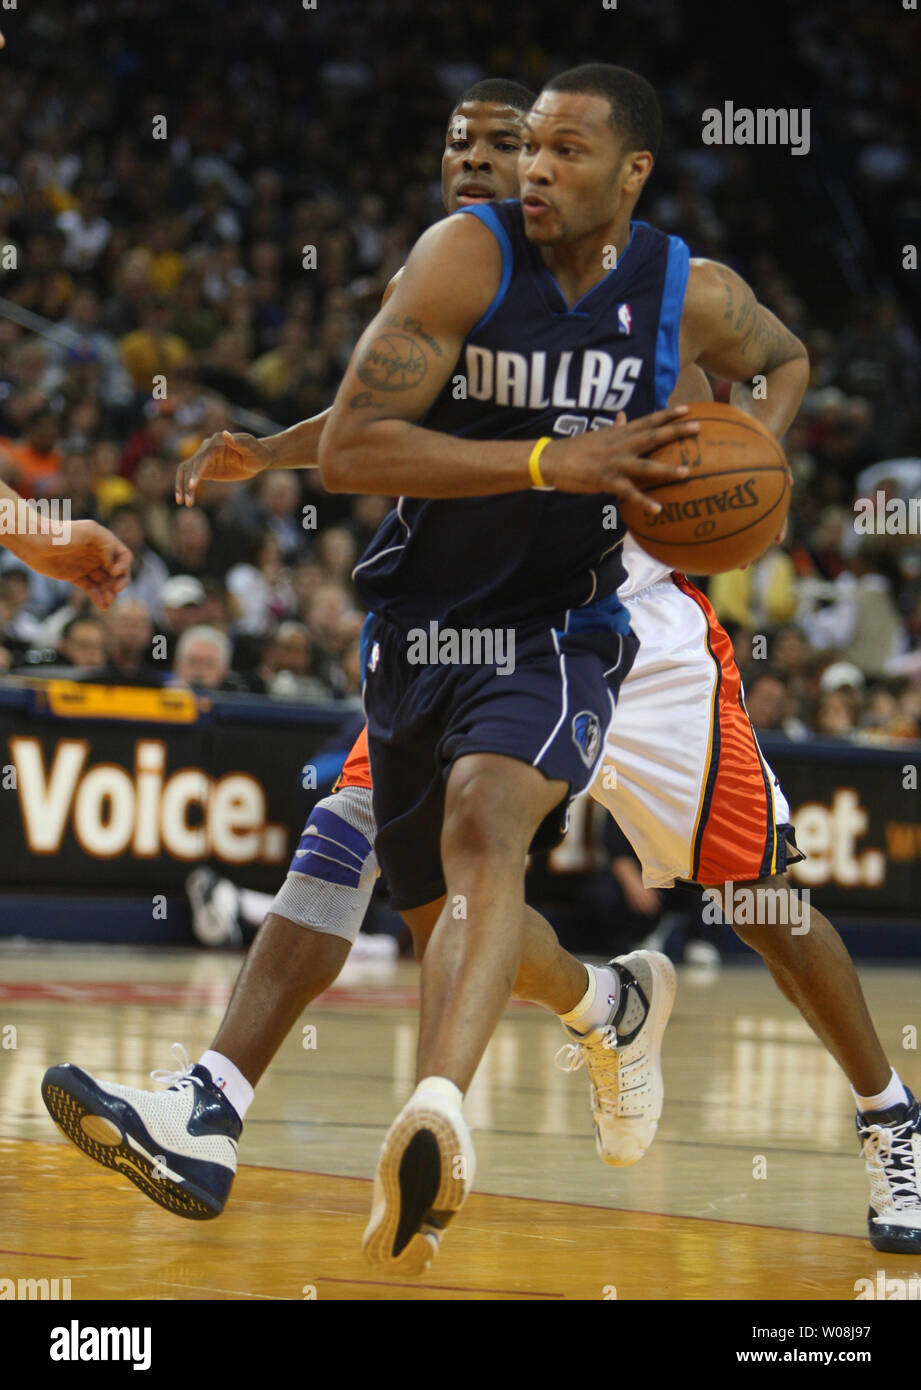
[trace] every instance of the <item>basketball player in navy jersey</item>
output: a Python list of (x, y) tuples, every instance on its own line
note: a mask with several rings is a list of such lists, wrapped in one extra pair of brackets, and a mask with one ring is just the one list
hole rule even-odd
[[(684, 244), (630, 218), (658, 147), (659, 115), (653, 89), (633, 74), (595, 64), (551, 81), (530, 113), (521, 169), (521, 203), (470, 209), (430, 230), (417, 242), (394, 296), (357, 346), (320, 443), (320, 467), (331, 490), (402, 495), (355, 572), (357, 592), (375, 614), (364, 683), (380, 858), (403, 915), (423, 914), (431, 935), (423, 966), (417, 1089), (388, 1132), (379, 1159), (365, 1249), (373, 1264), (407, 1271), (424, 1267), (469, 1190), (475, 1158), (460, 1103), (521, 966), (523, 935), (522, 861), (585, 781), (579, 759), (594, 772), (597, 722), (624, 668), (627, 637), (617, 601), (619, 549), (598, 534), (598, 494), (635, 496), (643, 471), (620, 411), (646, 413), (667, 399), (681, 365), (693, 363), (734, 382), (765, 376), (765, 399), (748, 407), (778, 435), (790, 425), (806, 388), (808, 365), (804, 348), (726, 266), (690, 262)], [(420, 628), (435, 635), (475, 627), (512, 628), (518, 640), (519, 665), (506, 679), (487, 667), (410, 663), (407, 642)], [(866, 1008), (827, 937), (818, 948), (859, 1028)], [(883, 1084), (898, 1084), (884, 1060), (872, 1055), (861, 1064)], [(783, 894), (782, 856), (772, 851), (767, 868)], [(446, 894), (436, 922), (428, 904)], [(451, 390), (461, 372), (467, 393)]]

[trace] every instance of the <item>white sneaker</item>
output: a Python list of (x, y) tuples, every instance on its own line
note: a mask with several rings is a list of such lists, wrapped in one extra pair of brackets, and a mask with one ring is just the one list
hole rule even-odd
[(621, 985), (619, 999), (606, 1024), (583, 1036), (563, 1025), (575, 1042), (562, 1047), (555, 1060), (563, 1071), (575, 1071), (586, 1063), (591, 1084), (591, 1101), (597, 1151), (604, 1162), (613, 1166), (630, 1166), (641, 1159), (653, 1141), (663, 1106), (664, 1092), (661, 1064), (661, 1040), (676, 997), (676, 973), (670, 960), (664, 954), (642, 950), (611, 960), (608, 966), (619, 974)]
[(476, 1163), (470, 1130), (456, 1101), (436, 1088), (417, 1090), (389, 1128), (380, 1152), (374, 1182), (371, 1216), (361, 1244), (369, 1264), (393, 1274), (414, 1275), (423, 1273), (437, 1254), (444, 1229), (463, 1204), (472, 1186)]

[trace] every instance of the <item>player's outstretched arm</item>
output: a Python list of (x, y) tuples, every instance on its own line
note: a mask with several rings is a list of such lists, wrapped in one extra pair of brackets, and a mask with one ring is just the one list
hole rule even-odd
[(795, 416), (808, 384), (809, 366), (805, 345), (769, 310), (758, 302), (751, 288), (730, 267), (708, 260), (692, 260), (681, 326), (681, 363), (697, 363), (711, 374), (737, 383), (748, 382), (757, 374), (766, 378), (760, 399), (745, 390), (733, 391), (733, 404), (749, 412), (777, 436), (784, 434)]
[[(500, 282), (501, 256), (494, 236), (478, 219), (458, 215), (438, 224), (419, 238), (392, 298), (359, 340), (320, 440), (319, 460), (324, 482), (331, 491), (432, 498), (492, 495), (529, 489), (534, 483), (529, 466), (534, 441), (469, 440), (416, 426), (455, 374), (463, 341), (490, 305)], [(640, 457), (697, 426), (681, 420), (681, 407), (605, 430), (591, 431), (577, 438), (555, 439), (545, 447), (539, 463), (545, 484), (566, 491), (634, 496), (653, 512), (659, 505), (643, 497), (630, 479), (635, 476), (647, 483), (683, 476), (681, 469)]]
[[(175, 482), (175, 501), (180, 505), (193, 506), (199, 485), (204, 481), (237, 482), (247, 480), (266, 470), (289, 470), (316, 467), (319, 440), (330, 411), (328, 406), (324, 411), (277, 433), (259, 438), (245, 432), (218, 431), (204, 441), (191, 457), (178, 465)], [(403, 272), (399, 269), (388, 284), (382, 297), (382, 306), (386, 305)]]
[[(84, 520), (68, 523), (61, 522), (51, 523), (7, 485), (0, 482), (0, 503), (16, 519), (13, 527), (4, 527), (3, 544), (25, 564), (43, 575), (73, 583), (86, 592), (98, 607), (107, 609), (128, 582), (133, 557), (129, 549), (111, 532), (94, 521)], [(24, 518), (23, 507), (29, 507), (29, 516)]]

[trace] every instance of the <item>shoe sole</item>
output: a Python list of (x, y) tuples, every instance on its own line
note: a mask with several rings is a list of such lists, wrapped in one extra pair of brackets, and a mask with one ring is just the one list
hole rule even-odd
[(437, 1253), (443, 1231), (467, 1198), (467, 1181), (453, 1176), (456, 1158), (464, 1151), (456, 1128), (442, 1112), (419, 1107), (398, 1118), (386, 1136), (378, 1161), (377, 1174), (385, 1195), (371, 1216), (361, 1244), (369, 1264), (395, 1274), (414, 1276), (425, 1272)]
[(41, 1092), (44, 1103), (55, 1124), (72, 1144), (96, 1162), (126, 1177), (153, 1202), (176, 1215), (193, 1220), (210, 1220), (221, 1214), (224, 1206), (197, 1185), (164, 1170), (164, 1155), (157, 1152), (138, 1118), (138, 1125), (150, 1145), (150, 1153), (107, 1112), (95, 1092), (83, 1084), (73, 1068), (54, 1067), (46, 1073), (42, 1083)]
[(869, 1242), (876, 1251), (900, 1255), (921, 1255), (921, 1228), (904, 1228), (887, 1225), (874, 1226), (872, 1222), (868, 1225)]
[(643, 1158), (654, 1140), (664, 1104), (664, 1082), (662, 1074), (661, 1059), (662, 1040), (674, 1005), (677, 991), (677, 977), (675, 969), (669, 958), (661, 953), (645, 951), (639, 951), (617, 958), (618, 963), (631, 970), (630, 957), (641, 956), (650, 967), (653, 975), (653, 986), (648, 1021), (652, 1029), (648, 1051), (652, 1069), (657, 1079), (658, 1109), (649, 1141), (642, 1153), (633, 1158), (625, 1159), (610, 1155), (602, 1149), (597, 1125), (595, 1129), (596, 1149), (602, 1160), (609, 1166), (621, 1168), (633, 1166)]

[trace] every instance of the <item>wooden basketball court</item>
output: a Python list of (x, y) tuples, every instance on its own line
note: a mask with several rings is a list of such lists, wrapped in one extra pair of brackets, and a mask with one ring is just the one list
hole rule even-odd
[[(875, 1253), (865, 1239), (866, 1185), (846, 1082), (759, 964), (725, 967), (717, 974), (680, 970), (678, 1000), (665, 1043), (666, 1106), (656, 1142), (641, 1164), (629, 1170), (607, 1169), (595, 1155), (585, 1073), (565, 1074), (553, 1065), (564, 1037), (557, 1021), (528, 1005), (509, 1007), (465, 1103), (479, 1159), (475, 1194), (450, 1229), (429, 1275), (416, 1282), (383, 1278), (364, 1263), (360, 1250), (378, 1144), (393, 1116), (413, 1089), (417, 972), (412, 964), (347, 967), (336, 986), (306, 1013), (261, 1084), (242, 1134), (239, 1173), (226, 1213), (214, 1222), (186, 1222), (150, 1204), (133, 1186), (64, 1143), (42, 1105), (38, 1086), (46, 1065), (69, 1059), (106, 1079), (145, 1086), (151, 1069), (172, 1067), (171, 1044), (182, 1040), (193, 1059), (210, 1043), (241, 962), (238, 955), (10, 943), (0, 948), (0, 1279), (68, 1280), (72, 1299), (737, 1299), (854, 1299), (857, 1279), (917, 1275), (921, 1260)], [(916, 1023), (921, 969), (867, 968), (861, 974), (888, 1053), (907, 1084), (921, 1091), (917, 1051), (902, 1049), (903, 1029)]]

